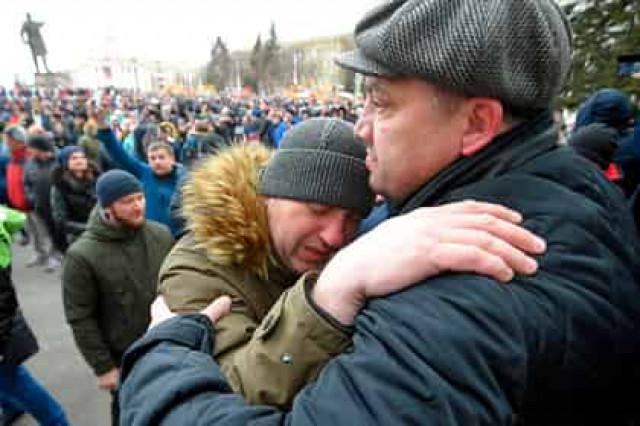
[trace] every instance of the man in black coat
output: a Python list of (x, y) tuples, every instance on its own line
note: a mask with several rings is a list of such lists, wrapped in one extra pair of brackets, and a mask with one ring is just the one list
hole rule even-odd
[(57, 165), (55, 149), (49, 135), (33, 134), (27, 138), (27, 145), (32, 157), (26, 162), (24, 170), (24, 183), (25, 193), (33, 210), (30, 215), (36, 229), (35, 238), (37, 257), (27, 266), (45, 265), (46, 272), (52, 272), (60, 266), (60, 260), (67, 247), (66, 239), (57, 226), (53, 218), (50, 199), (51, 187), (51, 174)]
[[(123, 361), (122, 418), (126, 424), (359, 425), (446, 424), (469, 425), (629, 425), (634, 414), (640, 355), (640, 271), (637, 259), (639, 246), (632, 218), (622, 196), (592, 163), (559, 144), (550, 109), (570, 68), (571, 36), (567, 20), (553, 0), (402, 0), (381, 4), (356, 26), (356, 50), (339, 57), (338, 64), (367, 76), (365, 111), (355, 130), (367, 144), (371, 187), (391, 201), (393, 217), (339, 253), (316, 279), (309, 277), (308, 293), (319, 313), (354, 329), (353, 349), (329, 362), (315, 383), (302, 390), (288, 412), (265, 406), (249, 406), (231, 392), (221, 372), (208, 353), (212, 336), (210, 323), (228, 308), (228, 299), (219, 299), (205, 314), (173, 318), (157, 326), (131, 348)], [(506, 286), (482, 275), (445, 273), (421, 282), (419, 264), (397, 262), (404, 247), (387, 233), (391, 221), (403, 221), (409, 231), (421, 222), (411, 219), (417, 208), (470, 199), (501, 203), (522, 213), (525, 227), (544, 237), (548, 245), (534, 276), (517, 276)], [(414, 286), (389, 296), (371, 299), (393, 283), (414, 282)], [(372, 251), (371, 241), (382, 242)], [(283, 363), (294, 361), (282, 354)]]

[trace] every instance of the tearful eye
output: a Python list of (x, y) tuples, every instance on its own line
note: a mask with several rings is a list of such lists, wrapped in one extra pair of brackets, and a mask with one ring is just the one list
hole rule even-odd
[(330, 206), (318, 204), (310, 203), (308, 205), (309, 210), (313, 213), (317, 215), (323, 215), (327, 213), (331, 210)]

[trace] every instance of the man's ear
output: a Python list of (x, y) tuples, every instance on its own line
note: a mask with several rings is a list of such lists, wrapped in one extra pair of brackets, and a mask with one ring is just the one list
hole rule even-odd
[(466, 157), (473, 155), (488, 146), (503, 127), (503, 119), (504, 113), (502, 105), (498, 100), (487, 98), (472, 98), (467, 101), (467, 125), (463, 135), (462, 148), (462, 155)]

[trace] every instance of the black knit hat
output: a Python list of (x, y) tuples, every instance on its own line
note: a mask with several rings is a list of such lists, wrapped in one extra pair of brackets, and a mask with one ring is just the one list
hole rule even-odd
[(139, 192), (143, 192), (142, 186), (138, 179), (133, 175), (125, 171), (124, 170), (111, 170), (101, 175), (98, 179), (96, 185), (96, 194), (100, 206), (104, 208), (108, 207), (116, 201), (128, 195)]
[(37, 135), (29, 135), (27, 139), (27, 146), (30, 148), (41, 151), (52, 152), (54, 151), (54, 146), (51, 138), (45, 135), (35, 134)]
[(365, 164), (366, 150), (365, 144), (355, 137), (353, 127), (350, 123), (336, 119), (320, 118), (306, 121), (294, 126), (285, 136), (280, 147), (271, 158), (261, 176), (259, 192), (263, 195), (336, 206), (360, 213), (365, 216), (369, 213), (374, 201), (374, 195), (369, 186), (368, 179), (369, 174)]

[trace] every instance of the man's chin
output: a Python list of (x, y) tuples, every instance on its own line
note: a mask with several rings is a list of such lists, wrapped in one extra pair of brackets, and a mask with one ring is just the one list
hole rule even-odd
[(160, 177), (164, 177), (170, 175), (172, 171), (172, 169), (167, 170), (161, 169), (163, 170), (153, 170), (152, 168), (153, 173), (157, 176)]
[(123, 226), (127, 228), (133, 229), (137, 229), (142, 228), (145, 224), (146, 220), (143, 216), (142, 218), (134, 220), (128, 220), (130, 219), (120, 221)]
[(325, 258), (319, 260), (313, 259), (315, 260), (307, 259), (297, 259), (295, 263), (292, 265), (292, 269), (302, 274), (311, 271), (321, 271), (328, 262), (329, 259)]

